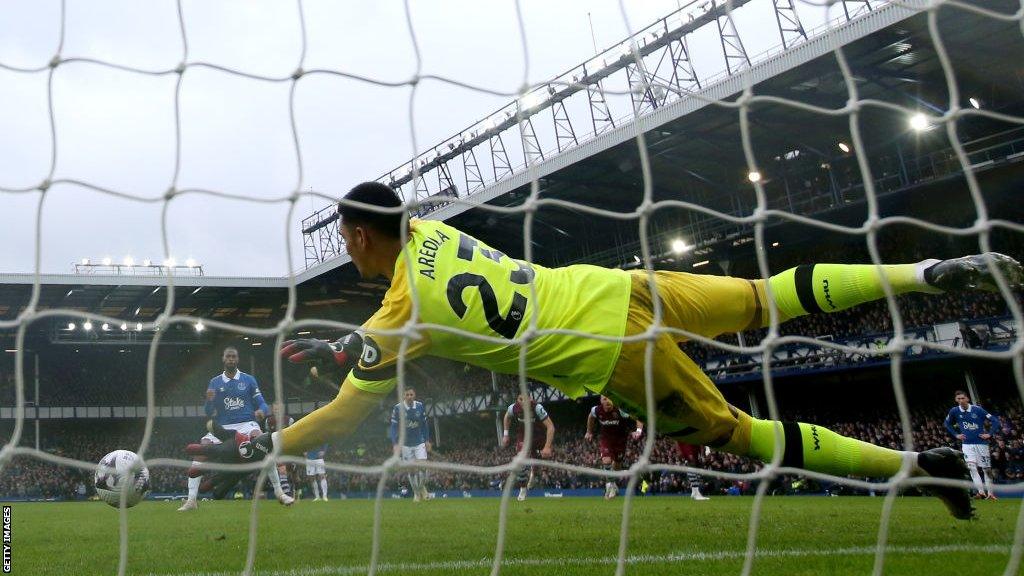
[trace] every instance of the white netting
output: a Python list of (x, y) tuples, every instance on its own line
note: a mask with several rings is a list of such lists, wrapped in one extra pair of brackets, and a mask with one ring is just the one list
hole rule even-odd
[[(388, 82), (339, 70), (304, 70), (307, 38), (302, 1), (296, 3), (303, 46), (292, 73), (277, 77), (261, 76), (209, 62), (190, 60), (186, 17), (177, 3), (182, 51), (178, 65), (163, 70), (142, 69), (96, 59), (63, 57), (66, 9), (61, 2), (59, 43), (48, 66), (21, 68), (0, 62), (0, 68), (12, 73), (46, 74), (51, 148), (49, 169), (36, 185), (0, 189), (5, 194), (36, 195), (35, 280), (27, 307), (15, 320), (0, 321), (0, 329), (16, 329), (16, 420), (12, 437), (0, 453), (4, 465), (16, 456), (29, 456), (59, 465), (91, 471), (96, 465), (19, 446), (25, 422), (25, 337), (31, 322), (60, 316), (114, 323), (120, 319), (68, 309), (40, 309), (40, 247), (43, 239), (42, 216), (47, 194), (55, 184), (70, 184), (130, 201), (162, 204), (161, 232), (165, 258), (172, 256), (167, 231), (167, 209), (181, 195), (207, 195), (243, 202), (288, 203), (288, 223), (300, 197), (311, 192), (304, 190), (302, 144), (295, 118), (295, 94), (298, 83), (310, 75), (333, 75), (386, 87), (410, 86), (409, 134), (414, 150), (419, 150), (414, 127), (413, 103), (420, 80), (428, 78), (465, 89), (521, 99), (537, 87), (530, 86), (526, 28), (518, 1), (514, 5), (524, 64), (520, 91), (506, 93), (442, 77), (421, 75), (421, 62), (415, 28), (407, 1), (405, 5), (407, 30), (417, 59), (414, 75), (406, 81)], [(832, 110), (794, 100), (754, 94), (751, 74), (738, 74), (746, 83), (739, 98), (729, 101), (711, 98), (701, 92), (677, 93), (700, 102), (737, 111), (748, 171), (759, 172), (748, 125), (751, 107), (759, 103), (779, 105), (826, 116), (847, 117), (867, 201), (867, 219), (858, 227), (843, 226), (769, 208), (761, 181), (752, 182), (758, 205), (749, 215), (738, 217), (689, 202), (674, 200), (654, 201), (651, 164), (638, 109), (632, 124), (643, 174), (643, 201), (631, 212), (616, 212), (540, 196), (535, 157), (524, 153), (531, 194), (520, 206), (503, 208), (474, 202), (472, 197), (446, 198), (442, 201), (500, 213), (524, 214), (524, 260), (533, 262), (532, 229), (536, 210), (548, 206), (570, 207), (585, 215), (638, 222), (643, 266), (651, 272), (653, 251), (646, 231), (650, 217), (658, 210), (679, 208), (753, 228), (761, 276), (769, 277), (764, 234), (767, 219), (777, 218), (836, 232), (864, 236), (874, 264), (882, 264), (875, 237), (883, 227), (901, 223), (948, 235), (978, 237), (981, 251), (990, 251), (990, 232), (997, 228), (1024, 233), (1023, 225), (990, 217), (976, 178), (957, 131), (957, 120), (972, 115), (1023, 125), (1024, 118), (961, 107), (957, 80), (937, 24), (939, 10), (963, 10), (984, 18), (1024, 24), (1024, 7), (1013, 13), (1001, 13), (978, 6), (949, 0), (911, 0), (888, 3), (901, 9), (927, 12), (928, 25), (948, 86), (949, 101), (945, 110), (927, 121), (942, 125), (966, 179), (977, 214), (975, 225), (957, 229), (907, 217), (880, 217), (876, 193), (858, 119), (863, 110), (874, 107), (909, 114), (916, 111), (889, 102), (859, 98), (856, 82), (837, 39), (832, 49), (848, 90), (848, 105)], [(72, 178), (55, 178), (59, 126), (55, 119), (53, 95), (54, 78), (63, 65), (86, 62), (135, 74), (176, 77), (174, 97), (175, 155), (173, 174), (162, 198), (150, 198)], [(261, 199), (215, 190), (178, 187), (182, 153), (180, 104), (183, 78), (197, 67), (289, 87), (288, 110), (297, 170), (295, 185), (276, 198)], [(394, 457), (374, 467), (329, 464), (330, 470), (379, 475), (369, 573), (374, 574), (380, 567), (382, 504), (387, 475), (412, 467), (483, 474), (514, 473), (525, 466), (543, 466), (598, 476), (629, 479), (623, 505), (616, 573), (622, 575), (628, 562), (628, 546), (633, 493), (642, 473), (662, 470), (760, 482), (752, 511), (742, 573), (750, 574), (755, 559), (763, 500), (770, 480), (782, 474), (797, 473), (850, 486), (887, 491), (875, 552), (875, 573), (881, 573), (886, 554), (891, 513), (897, 488), (926, 484), (965, 485), (957, 482), (909, 477), (910, 459), (906, 460), (900, 473), (880, 485), (781, 467), (782, 433), (776, 433), (775, 459), (754, 474), (732, 474), (650, 462), (657, 428), (651, 378), (652, 347), (648, 344), (645, 362), (647, 401), (647, 432), (643, 450), (633, 467), (615, 472), (534, 459), (529, 454), (531, 427), (528, 409), (524, 447), (509, 464), (492, 467), (432, 462), (409, 464)], [(875, 353), (890, 355), (892, 380), (907, 450), (914, 449), (909, 412), (901, 374), (903, 354), (912, 345), (981, 358), (1011, 359), (1017, 386), (1024, 397), (1024, 343), (1018, 337), (1006, 352), (971, 350), (908, 339), (890, 285), (884, 285), (895, 334), (890, 343)], [(772, 303), (768, 335), (755, 346), (732, 346), (661, 325), (660, 301), (654, 297), (654, 324), (643, 334), (623, 340), (652, 342), (660, 333), (672, 332), (702, 343), (738, 353), (763, 353), (764, 390), (771, 419), (779, 419), (767, 353), (792, 342), (824, 347), (848, 354), (864, 351), (803, 336), (779, 336), (778, 311)], [(273, 337), (278, 348), (288, 334), (313, 326), (352, 331), (354, 324), (324, 320), (296, 320), (295, 273), (288, 276), (288, 304), (282, 321), (274, 328), (258, 329), (202, 318), (206, 326), (239, 334)], [(164, 331), (158, 331), (150, 344), (147, 375), (147, 412), (144, 436), (136, 451), (145, 458), (156, 413), (154, 389), (156, 355)], [(502, 570), (512, 483), (507, 481), (501, 499), (497, 540), (491, 565), (494, 575)], [(164, 328), (177, 323), (194, 323), (198, 318), (174, 313), (174, 276), (167, 275), (167, 297), (162, 314), (145, 328)], [(403, 336), (402, 352), (423, 328), (459, 332), (451, 328), (418, 323), (418, 301), (413, 293), (413, 320), (396, 334)], [(1022, 508), (1005, 574), (1016, 574), (1024, 548), (1024, 512)], [(257, 507), (253, 501), (245, 573), (251, 573), (257, 550)], [(1021, 326), (1022, 313), (1000, 272), (992, 267), (1001, 293), (1017, 324)], [(128, 517), (124, 508), (120, 512), (120, 556), (118, 574), (127, 569)], [(274, 397), (283, 397), (281, 360), (278, 356), (274, 368)], [(149, 466), (189, 467), (189, 461), (157, 458), (148, 461)], [(516, 343), (527, 343), (548, 332), (530, 325)], [(271, 468), (270, 463), (224, 467), (228, 469), (260, 469), (259, 486)], [(519, 391), (528, 395), (524, 352), (520, 354)], [(405, 361), (398, 362), (398, 398), (404, 389)], [(293, 270), (290, 227), (285, 226), (289, 270)], [(522, 131), (529, 115), (516, 106), (516, 120)], [(416, 197), (401, 211), (436, 202)], [(636, 65), (644, 68), (636, 43), (630, 46)], [(413, 188), (420, 175), (416, 160), (412, 161)], [(503, 340), (461, 332), (464, 337), (493, 341)], [(624, 5), (620, 1), (623, 23), (632, 31)], [(732, 4), (726, 1), (727, 20), (732, 21)], [(313, 191), (313, 195), (332, 202), (334, 197)], [(535, 288), (531, 282), (531, 302), (537, 303)], [(594, 336), (572, 331), (559, 331), (588, 338)], [(585, 90), (587, 85), (564, 84)], [(651, 275), (650, 289), (658, 291)], [(660, 90), (677, 90), (663, 84)], [(652, 88), (645, 79), (642, 89)]]

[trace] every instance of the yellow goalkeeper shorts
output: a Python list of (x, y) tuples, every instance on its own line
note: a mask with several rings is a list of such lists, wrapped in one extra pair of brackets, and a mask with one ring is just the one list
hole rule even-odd
[[(642, 414), (647, 413), (645, 394), (645, 350), (648, 345), (653, 347), (651, 370), (657, 417), (657, 431), (687, 443), (721, 445), (729, 440), (740, 419), (748, 416), (728, 404), (713, 382), (677, 345), (688, 338), (682, 334), (660, 334), (653, 342), (648, 340), (624, 343), (610, 380), (602, 392), (624, 407)], [(685, 330), (710, 338), (726, 333), (758, 328), (767, 323), (767, 304), (763, 281), (663, 271), (653, 274), (661, 303), (661, 325)], [(632, 286), (625, 336), (643, 334), (654, 322), (652, 296), (646, 271), (634, 271), (632, 275)]]

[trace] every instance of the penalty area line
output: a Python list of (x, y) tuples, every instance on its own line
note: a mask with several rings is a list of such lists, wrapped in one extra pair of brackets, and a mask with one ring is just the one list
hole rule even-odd
[[(626, 564), (653, 564), (692, 561), (715, 561), (745, 558), (746, 550), (723, 550), (719, 551), (631, 555), (626, 557)], [(439, 571), (452, 572), (489, 568), (492, 564), (492, 558), (415, 563), (401, 563), (383, 562), (378, 565), (378, 572), (405, 572)], [(875, 546), (841, 548), (832, 550), (812, 549), (762, 549), (757, 551), (756, 558), (785, 558), (875, 555)], [(887, 546), (885, 554), (926, 554), (959, 552), (964, 553), (1009, 553), (1010, 547), (1005, 545), (944, 545), (940, 546)], [(505, 558), (501, 567), (587, 566), (600, 565), (615, 565), (618, 559), (613, 556), (588, 558)], [(368, 565), (359, 565), (310, 567), (285, 570), (254, 570), (254, 576), (343, 576), (361, 574), (368, 572)], [(237, 576), (237, 571), (226, 572), (209, 572), (175, 573), (179, 576)], [(149, 576), (171, 576), (167, 573), (150, 573)]]

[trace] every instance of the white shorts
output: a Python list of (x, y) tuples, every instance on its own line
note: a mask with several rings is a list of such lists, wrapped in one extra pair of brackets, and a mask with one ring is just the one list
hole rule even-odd
[(414, 446), (401, 446), (401, 460), (428, 460), (426, 445), (422, 443)]
[(991, 468), (991, 461), (989, 447), (987, 444), (963, 444), (962, 449), (965, 459), (968, 464), (973, 464), (982, 468)]
[(326, 474), (325, 462), (324, 459), (317, 459), (313, 460), (306, 460), (306, 475), (311, 476), (322, 475)]
[[(222, 425), (226, 429), (232, 430), (246, 434), (250, 434), (254, 431), (261, 432), (262, 430), (257, 422), (252, 421), (240, 423)], [(211, 433), (207, 433), (201, 440), (210, 440), (213, 444), (220, 444), (222, 441)]]

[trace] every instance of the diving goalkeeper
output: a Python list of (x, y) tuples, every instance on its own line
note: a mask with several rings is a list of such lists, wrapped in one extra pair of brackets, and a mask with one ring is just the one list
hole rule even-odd
[[(644, 334), (653, 323), (653, 298), (648, 274), (585, 265), (551, 268), (519, 261), (442, 222), (415, 220), (403, 224), (400, 199), (388, 186), (371, 181), (354, 187), (344, 199), (392, 211), (386, 214), (343, 202), (339, 204), (340, 228), (350, 257), (363, 278), (386, 277), (391, 283), (379, 310), (356, 331), (333, 343), (308, 338), (286, 342), (281, 353), (292, 362), (315, 362), (348, 371), (336, 399), (285, 429), (256, 437), (237, 435), (236, 442), (217, 446), (190, 445), (186, 450), (219, 461), (237, 462), (263, 458), (277, 446), (283, 454), (297, 455), (350, 434), (396, 385), (396, 369), (403, 338), (398, 332), (414, 322), (420, 326), (405, 338), (404, 359), (432, 354), (502, 373), (518, 374), (520, 345), (526, 345), (526, 375), (576, 398), (589, 391), (605, 395), (634, 414), (642, 415), (645, 407), (644, 358), (648, 339), (623, 342), (619, 339)], [(715, 385), (677, 345), (682, 335), (661, 332), (653, 340), (652, 374), (658, 431), (680, 441), (768, 461), (774, 457), (776, 429), (782, 434), (782, 465), (841, 476), (888, 477), (897, 473), (904, 458), (911, 460), (913, 475), (968, 480), (968, 472), (958, 451), (946, 447), (913, 454), (884, 448), (840, 435), (814, 424), (756, 419), (727, 403)], [(652, 274), (661, 303), (661, 324), (709, 337), (763, 327), (768, 324), (768, 285), (782, 321), (807, 314), (837, 311), (884, 297), (881, 274), (885, 274), (895, 293), (997, 289), (983, 256), (885, 266), (828, 264), (806, 265), (784, 271), (765, 281), (658, 271)], [(958, 519), (971, 518), (973, 511), (966, 488), (936, 487), (932, 490)], [(1020, 286), (1024, 271), (1015, 259), (993, 253), (988, 255), (1012, 286)], [(430, 326), (441, 326), (491, 338), (482, 340)], [(576, 330), (599, 338), (558, 333), (554, 330)], [(418, 315), (413, 317), (413, 298), (418, 302)]]

